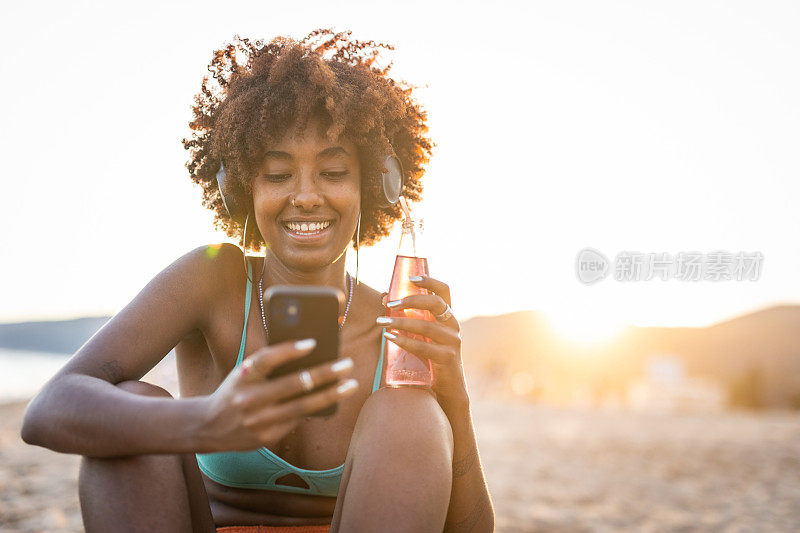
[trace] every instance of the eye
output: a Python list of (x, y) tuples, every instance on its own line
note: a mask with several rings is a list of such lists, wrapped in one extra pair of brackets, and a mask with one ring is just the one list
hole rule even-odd
[(274, 182), (279, 182), (284, 181), (290, 177), (292, 176), (288, 174), (265, 174), (263, 177), (269, 181)]
[(341, 171), (339, 172), (322, 172), (322, 175), (327, 177), (331, 179), (340, 179), (344, 177), (349, 174), (349, 171)]

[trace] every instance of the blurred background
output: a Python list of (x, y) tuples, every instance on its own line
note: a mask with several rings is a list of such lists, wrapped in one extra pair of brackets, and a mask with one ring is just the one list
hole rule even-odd
[[(77, 458), (24, 445), (18, 435), (25, 403), (69, 357), (167, 265), (197, 246), (233, 240), (212, 230), (212, 217), (188, 175), (181, 139), (189, 136), (190, 109), (213, 51), (234, 38), (302, 37), (317, 27), (352, 30), (354, 38), (391, 44), (392, 75), (415, 85), (436, 146), (424, 180), (423, 200), (412, 209), (424, 218), (431, 275), (451, 285), (454, 313), (462, 324), (463, 352), (481, 454), (501, 531), (662, 530), (797, 530), (800, 525), (800, 289), (796, 282), (800, 253), (794, 233), (799, 227), (800, 119), (799, 6), (792, 2), (698, 2), (408, 2), (395, 6), (366, 2), (289, 4), (185, 2), (102, 3), (89, 1), (16, 3), (5, 7), (0, 26), (3, 116), (0, 130), (6, 198), (0, 217), (5, 255), (0, 274), (0, 530), (82, 530), (76, 490)], [(618, 255), (716, 252), (760, 254), (757, 275), (744, 279), (679, 278), (617, 279)], [(387, 291), (399, 237), (397, 232), (360, 254), (359, 278), (379, 291)], [(587, 247), (606, 255), (610, 272), (595, 283), (581, 281), (578, 256)], [(146, 378), (177, 391), (171, 351)], [(348, 251), (348, 271), (355, 273), (355, 253)]]

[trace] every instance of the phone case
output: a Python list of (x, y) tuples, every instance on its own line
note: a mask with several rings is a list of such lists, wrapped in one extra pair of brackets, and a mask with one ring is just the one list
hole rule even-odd
[[(338, 317), (340, 305), (345, 300), (341, 290), (330, 287), (291, 285), (275, 285), (266, 290), (265, 296), (268, 327), (269, 331), (268, 344), (276, 344), (286, 341), (313, 338), (318, 342), (315, 347), (307, 356), (287, 362), (273, 370), (267, 377), (271, 379), (338, 359), (339, 349), (339, 332)], [(309, 416), (329, 416), (336, 413), (336, 404), (313, 413)], [(325, 387), (313, 389), (320, 390)]]

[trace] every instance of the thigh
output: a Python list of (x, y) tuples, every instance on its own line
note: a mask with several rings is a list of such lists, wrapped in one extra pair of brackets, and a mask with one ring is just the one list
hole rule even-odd
[[(180, 454), (181, 464), (191, 516), (194, 531), (215, 531), (214, 523), (204, 482), (196, 458), (195, 454)], [(117, 385), (124, 389), (141, 395), (172, 397), (170, 393), (161, 387), (143, 381), (126, 381)]]
[(87, 532), (116, 531), (124, 532), (164, 530), (168, 529), (177, 532), (188, 532), (192, 530), (192, 518), (183, 471), (181, 457), (177, 455), (157, 455), (152, 454), (109, 458), (82, 457), (79, 474), (79, 497), (84, 527)]

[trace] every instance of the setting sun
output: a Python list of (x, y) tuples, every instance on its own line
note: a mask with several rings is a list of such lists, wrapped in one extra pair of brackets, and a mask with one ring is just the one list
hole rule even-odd
[(546, 310), (545, 316), (549, 325), (554, 333), (563, 340), (572, 343), (586, 345), (603, 343), (611, 340), (621, 332), (625, 325), (612, 317), (607, 312), (595, 311), (591, 309), (577, 309), (571, 308), (564, 310)]

